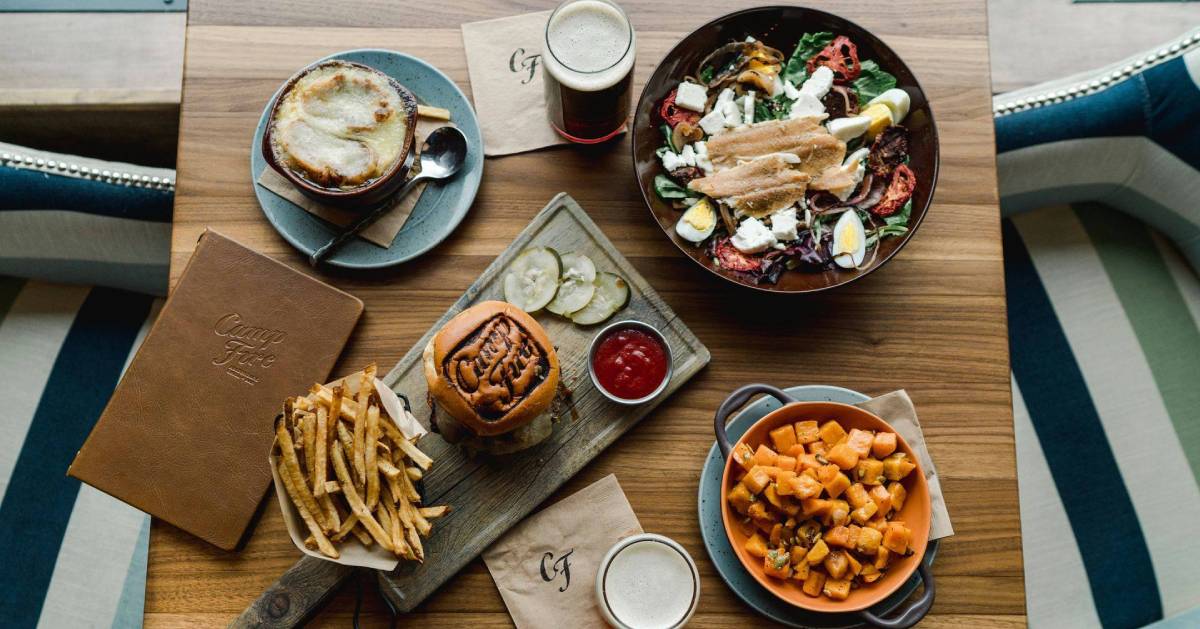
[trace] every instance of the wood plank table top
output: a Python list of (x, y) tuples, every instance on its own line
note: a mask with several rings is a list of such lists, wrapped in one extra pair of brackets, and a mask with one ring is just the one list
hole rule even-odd
[[(711, 351), (712, 363), (550, 498), (556, 500), (615, 472), (645, 530), (678, 539), (700, 564), (703, 596), (694, 626), (763, 626), (717, 576), (702, 545), (696, 512), (697, 484), (702, 461), (713, 442), (711, 420), (718, 403), (734, 388), (750, 382), (835, 384), (875, 395), (905, 387), (916, 403), (957, 534), (944, 541), (935, 564), (938, 599), (924, 626), (1023, 626), (1024, 596), (989, 74), (986, 10), (984, 0), (927, 0), (911, 3), (817, 1), (808, 3), (840, 13), (877, 33), (908, 62), (927, 90), (940, 129), (942, 162), (934, 204), (914, 240), (885, 268), (845, 288), (809, 298), (777, 298), (718, 281), (678, 252), (651, 218), (634, 183), (628, 137), (598, 148), (559, 148), (487, 160), (481, 191), (467, 219), (448, 240), (414, 262), (380, 273), (320, 272), (318, 276), (364, 299), (366, 311), (333, 374), (347, 374), (374, 360), (387, 368), (399, 359), (556, 192), (569, 191)], [(262, 108), (282, 81), (315, 58), (349, 48), (382, 47), (417, 55), (436, 65), (470, 93), (459, 24), (553, 7), (553, 0), (444, 0), (415, 7), (389, 0), (285, 0), (268, 4), (233, 0), (192, 0), (189, 7), (171, 272), (177, 280), (202, 230), (210, 226), (300, 269), (305, 261), (268, 224), (254, 199), (249, 162), (251, 138)], [(145, 618), (149, 627), (226, 625), (299, 558), (272, 498), (243, 550), (227, 554), (157, 520), (152, 527)], [(635, 91), (677, 38), (714, 17), (757, 4), (747, 0), (692, 0), (684, 5), (643, 0), (621, 0), (639, 34)], [(477, 559), (399, 624), (406, 626), (508, 626), (512, 623), (483, 563)], [(354, 586), (336, 592), (313, 625), (346, 627), (354, 607)], [(387, 619), (381, 599), (369, 589), (362, 605), (367, 623), (380, 627)]]

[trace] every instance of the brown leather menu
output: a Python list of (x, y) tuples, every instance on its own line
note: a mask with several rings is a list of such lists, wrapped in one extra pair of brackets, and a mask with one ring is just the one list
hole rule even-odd
[(69, 470), (68, 474), (226, 550), (235, 549), (272, 481), (267, 459), (273, 438), (273, 420), (286, 397), (302, 393), (313, 383), (325, 381), (364, 308), (359, 299), (262, 255), (210, 229), (203, 234), (178, 283)]

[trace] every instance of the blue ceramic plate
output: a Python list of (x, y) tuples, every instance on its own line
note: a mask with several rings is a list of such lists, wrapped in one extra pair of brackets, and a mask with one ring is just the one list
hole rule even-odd
[[(863, 626), (858, 614), (823, 614), (798, 608), (778, 599), (762, 586), (745, 570), (730, 544), (722, 523), (720, 490), (725, 463), (715, 441), (703, 467), (699, 486), (698, 505), (699, 519), (704, 545), (718, 573), (738, 597), (765, 617), (790, 627), (807, 628), (838, 628)], [(794, 386), (784, 390), (800, 401), (825, 401), (854, 404), (867, 400), (869, 396), (844, 388), (821, 385)], [(731, 443), (736, 442), (752, 424), (780, 406), (779, 402), (769, 396), (764, 396), (748, 405), (727, 424), (727, 432)], [(916, 573), (895, 593), (871, 609), (877, 616), (889, 613), (907, 599), (920, 585), (920, 577)], [(932, 565), (939, 545), (936, 539), (928, 545), (924, 559), (925, 565)]]
[[(338, 53), (320, 60), (340, 59), (370, 66), (394, 78), (411, 91), (420, 103), (449, 109), (453, 123), (467, 136), (468, 156), (461, 172), (447, 183), (428, 185), (408, 220), (387, 250), (359, 238), (352, 239), (324, 263), (331, 266), (355, 269), (381, 268), (405, 262), (426, 252), (449, 236), (466, 215), (477, 193), (483, 170), (483, 143), (478, 121), (469, 101), (450, 78), (423, 60), (398, 52), (374, 49), (362, 49)], [(255, 192), (266, 218), (289, 243), (307, 255), (327, 242), (334, 234), (336, 228), (255, 183)], [(256, 182), (267, 165), (260, 148), (273, 97), (267, 103), (256, 129), (250, 149), (252, 181)]]

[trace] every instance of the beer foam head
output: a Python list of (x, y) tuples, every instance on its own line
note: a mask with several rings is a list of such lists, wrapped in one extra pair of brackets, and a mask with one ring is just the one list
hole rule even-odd
[(623, 12), (616, 6), (602, 0), (578, 0), (558, 7), (547, 24), (545, 39), (549, 54), (543, 55), (543, 63), (559, 82), (582, 91), (596, 91), (612, 86), (628, 73), (634, 61), (634, 40), (632, 27)]
[(664, 543), (652, 540), (641, 540), (628, 545), (613, 558), (604, 575), (605, 602), (613, 616), (626, 626), (642, 629), (655, 629), (673, 627), (689, 615), (697, 596), (695, 576), (687, 560), (680, 553)]

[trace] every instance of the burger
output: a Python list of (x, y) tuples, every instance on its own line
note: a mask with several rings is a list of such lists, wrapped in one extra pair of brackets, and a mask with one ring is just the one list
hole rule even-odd
[(486, 301), (464, 310), (449, 321), (433, 336), (423, 351), (423, 365), (434, 410), (433, 426), (447, 441), (464, 445), (468, 450), (493, 454), (510, 454), (530, 447), (550, 437), (553, 427), (551, 407), (558, 390), (560, 371), (555, 349), (541, 326), (526, 312), (506, 302)]

